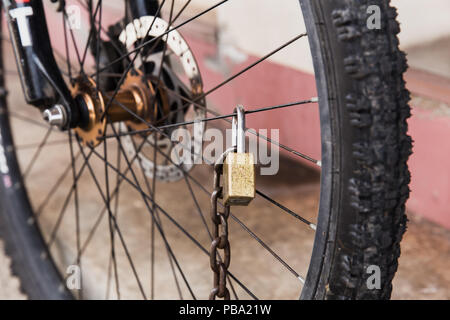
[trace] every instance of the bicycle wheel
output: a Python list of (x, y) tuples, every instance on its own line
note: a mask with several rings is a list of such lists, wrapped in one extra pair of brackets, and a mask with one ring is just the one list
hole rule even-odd
[[(296, 99), (272, 106), (249, 109), (249, 116), (270, 111), (300, 127), (303, 112), (315, 113), (320, 124), (321, 160), (250, 129), (249, 134), (279, 148), (283, 154), (321, 169), (320, 198), (317, 215), (306, 217), (257, 185), (255, 205), (266, 218), (245, 214), (245, 209), (230, 209), (230, 241), (233, 248), (233, 261), (226, 277), (233, 298), (298, 298), (311, 299), (389, 299), (400, 253), (400, 242), (406, 227), (405, 204), (409, 194), (408, 158), (411, 152), (411, 140), (407, 133), (407, 122), (410, 112), (403, 74), (407, 68), (405, 56), (398, 48), (396, 13), (387, 0), (356, 1), (292, 0), (289, 8), (297, 6), (299, 20), (303, 14), (305, 30), (293, 30), (294, 37), (278, 35), (279, 39), (288, 38), (280, 46), (214, 83), (218, 76), (207, 76), (203, 85), (204, 59), (198, 59), (203, 47), (195, 44), (195, 38), (183, 38), (183, 30), (199, 18), (234, 2), (226, 0), (185, 18), (192, 1), (150, 1), (144, 9), (126, 0), (109, 4), (112, 14), (106, 15), (107, 5), (100, 1), (77, 2), (90, 22), (89, 35), (81, 45), (76, 32), (67, 26), (68, 15), (65, 7), (59, 12), (47, 7), (47, 16), (59, 15), (60, 27), (50, 27), (55, 57), (59, 60), (60, 72), (83, 107), (93, 114), (83, 124), (64, 132), (55, 132), (49, 124), (39, 118), (39, 111), (20, 103), (16, 94), (7, 98), (5, 89), (0, 98), (1, 215), (0, 228), (7, 254), (11, 257), (13, 273), (19, 277), (22, 290), (31, 299), (112, 298), (207, 298), (210, 290), (209, 248), (212, 238), (204, 212), (208, 212), (212, 171), (207, 167), (183, 162), (177, 163), (169, 156), (182, 142), (170, 139), (176, 129), (205, 130), (201, 123), (221, 129), (229, 122), (236, 104), (230, 105), (226, 116), (211, 107), (211, 95), (226, 99), (229, 92), (219, 93), (293, 44), (302, 41), (308, 41), (315, 72), (316, 88), (311, 90), (302, 86), (292, 88)], [(17, 86), (18, 78), (3, 67), (12, 54), (3, 49), (0, 88)], [(303, 178), (295, 161), (282, 160), (286, 176)], [(371, 28), (368, 23), (369, 5), (379, 8), (379, 27)], [(374, 266), (380, 269), (379, 285), (367, 285)], [(300, 246), (311, 251), (310, 261), (298, 261)], [(80, 282), (68, 287), (78, 267), (81, 271)], [(253, 238), (261, 253), (258, 257), (248, 243)], [(275, 76), (265, 73), (258, 78), (262, 82)], [(240, 82), (248, 91), (259, 86)], [(299, 104), (318, 109), (306, 111)], [(9, 37), (3, 34), (2, 48)], [(265, 118), (276, 122), (277, 116)], [(294, 144), (305, 137), (295, 137)]]

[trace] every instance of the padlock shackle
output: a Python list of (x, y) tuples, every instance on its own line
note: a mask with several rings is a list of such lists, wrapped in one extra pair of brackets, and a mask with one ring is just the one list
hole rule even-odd
[(236, 149), (236, 152), (241, 153), (245, 153), (245, 129), (246, 131), (245, 122), (245, 111), (243, 106), (239, 105), (235, 110), (236, 115), (233, 119), (232, 124), (232, 131), (233, 147), (237, 148)]

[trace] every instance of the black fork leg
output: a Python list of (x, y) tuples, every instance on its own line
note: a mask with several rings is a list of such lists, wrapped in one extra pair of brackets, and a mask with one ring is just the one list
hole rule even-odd
[[(66, 109), (69, 118), (68, 127), (75, 127), (79, 122), (79, 110), (72, 98), (69, 89), (64, 81), (54, 57), (47, 26), (42, 0), (20, 0), (14, 1), (3, 0), (3, 6), (7, 17), (11, 40), (13, 44), (16, 60), (24, 93), (27, 103), (42, 109), (48, 108), (57, 103), (62, 103)], [(158, 12), (159, 4), (157, 0), (128, 0), (131, 18), (135, 19), (145, 15), (154, 15)]]
[(64, 81), (54, 57), (47, 26), (42, 0), (21, 0), (13, 1), (3, 0), (3, 7), (7, 18), (10, 35), (13, 46), (22, 86), (27, 103), (42, 109), (50, 107), (57, 103), (61, 103), (66, 107), (69, 119), (68, 125), (72, 125), (78, 122), (78, 112), (76, 107), (72, 100), (70, 92)]
[(128, 0), (130, 11), (130, 13), (133, 19), (135, 19), (145, 15), (149, 15), (153, 16), (157, 14), (158, 12), (159, 5), (159, 1), (157, 0)]

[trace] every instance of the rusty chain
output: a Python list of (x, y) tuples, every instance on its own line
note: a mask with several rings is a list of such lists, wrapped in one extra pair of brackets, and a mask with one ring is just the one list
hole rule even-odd
[[(210, 255), (210, 265), (214, 275), (213, 288), (208, 299), (213, 300), (217, 298), (222, 298), (225, 300), (230, 300), (230, 293), (226, 285), (227, 275), (231, 257), (230, 244), (228, 238), (228, 219), (230, 212), (230, 206), (224, 206), (224, 212), (218, 212), (218, 199), (222, 198), (223, 194), (222, 193), (223, 189), (220, 185), (220, 178), (223, 172), (223, 163), (216, 163), (214, 167), (214, 190), (211, 197), (211, 217), (213, 224), (213, 240), (211, 244)], [(223, 250), (224, 261), (221, 260), (217, 250)]]

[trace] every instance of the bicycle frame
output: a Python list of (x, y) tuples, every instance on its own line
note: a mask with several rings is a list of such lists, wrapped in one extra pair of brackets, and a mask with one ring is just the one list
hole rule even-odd
[[(80, 115), (79, 108), (72, 97), (69, 89), (60, 72), (54, 56), (48, 31), (44, 8), (42, 0), (2, 0), (3, 7), (6, 14), (9, 32), (15, 55), (18, 70), (26, 102), (42, 110), (58, 103), (65, 107), (69, 119), (68, 127), (75, 127), (79, 121)], [(156, 15), (159, 6), (157, 0), (127, 0), (131, 19), (138, 18), (143, 15)], [(60, 6), (64, 6), (64, 1), (61, 0)]]

